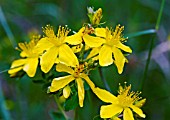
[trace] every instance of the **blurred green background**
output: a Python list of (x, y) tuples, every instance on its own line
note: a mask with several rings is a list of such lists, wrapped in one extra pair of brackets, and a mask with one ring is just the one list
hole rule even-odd
[[(84, 23), (88, 23), (87, 10), (87, 6), (93, 6), (96, 11), (100, 6), (103, 10), (103, 15), (102, 22), (106, 22), (105, 26), (112, 26), (113, 28), (119, 23), (125, 26), (124, 35), (129, 37), (127, 44), (133, 49), (133, 53), (128, 56), (129, 63), (125, 65), (123, 74), (119, 75), (114, 65), (109, 66), (102, 69), (103, 75), (107, 82), (104, 86), (97, 69), (91, 72), (90, 77), (95, 83), (99, 87), (108, 89), (115, 94), (117, 93), (118, 83), (122, 83), (126, 81), (130, 84), (132, 84), (133, 91), (142, 90), (142, 96), (148, 100), (142, 109), (147, 116), (147, 120), (170, 120), (170, 56), (169, 52), (170, 48), (170, 1), (166, 0), (160, 24), (159, 30), (155, 32), (154, 31), (161, 4), (161, 0), (81, 0), (6, 0), (0, 0), (0, 73), (0, 120), (47, 120), (52, 119), (51, 111), (57, 111), (57, 107), (52, 97), (46, 93), (47, 88), (45, 88), (40, 84), (34, 84), (29, 77), (25, 76), (21, 79), (10, 78), (7, 72), (13, 60), (19, 58), (19, 52), (14, 49), (17, 45), (18, 42), (28, 41), (30, 36), (34, 33), (38, 33), (42, 34), (42, 27), (48, 24), (50, 24), (57, 29), (59, 25), (68, 25), (72, 30), (76, 31), (80, 29)], [(99, 108), (102, 103), (91, 91), (87, 91), (85, 97), (84, 108), (76, 108), (76, 120), (91, 120), (99, 114)], [(145, 67), (152, 38), (154, 41), (151, 59), (146, 77), (144, 75)], [(72, 111), (66, 113), (72, 118), (74, 117), (74, 112)], [(87, 96), (91, 96), (92, 102), (91, 104)]]

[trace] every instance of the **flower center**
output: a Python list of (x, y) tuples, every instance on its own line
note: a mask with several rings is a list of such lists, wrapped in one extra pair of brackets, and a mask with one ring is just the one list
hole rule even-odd
[(139, 94), (142, 94), (140, 92), (136, 92), (136, 93), (132, 91), (133, 92), (130, 92), (131, 86), (132, 85), (126, 86), (126, 84), (124, 88), (121, 86), (119, 86), (119, 92), (118, 90), (119, 94), (117, 97), (119, 101), (119, 104), (124, 108), (128, 107), (133, 104), (140, 99), (141, 99), (139, 96)]
[(74, 69), (74, 76), (75, 78), (79, 77), (80, 73), (82, 73), (84, 70), (84, 64), (82, 64), (78, 66)]
[(47, 40), (54, 44), (54, 45), (58, 47), (59, 46), (63, 44), (65, 39), (70, 31), (67, 27), (61, 27), (60, 25), (58, 30), (57, 37), (55, 34), (52, 26), (48, 25), (44, 28), (43, 27), (43, 31), (46, 35), (48, 37)]
[(104, 43), (110, 46), (113, 46), (119, 43), (120, 42), (125, 40), (126, 39), (122, 37), (122, 34), (121, 34), (124, 29), (124, 26), (117, 25), (115, 31), (113, 31), (111, 27), (110, 31), (107, 27), (106, 30), (106, 43)]
[(34, 40), (32, 40), (28, 43), (20, 43), (18, 44), (21, 50), (22, 50), (25, 55), (23, 56), (30, 57), (37, 57), (40, 55), (38, 53), (34, 51), (34, 47), (35, 47), (38, 41), (33, 39)]

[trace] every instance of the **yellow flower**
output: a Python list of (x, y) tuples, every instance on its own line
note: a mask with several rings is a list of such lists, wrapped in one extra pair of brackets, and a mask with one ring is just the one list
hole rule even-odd
[(36, 49), (40, 51), (45, 51), (45, 52), (42, 56), (40, 60), (41, 70), (46, 73), (50, 70), (56, 61), (66, 64), (66, 65), (76, 67), (74, 66), (78, 65), (78, 60), (77, 60), (75, 55), (71, 49), (66, 43), (66, 41), (65, 41), (70, 30), (69, 30), (66, 28), (60, 26), (58, 30), (58, 32), (57, 37), (55, 34), (52, 26), (47, 25), (44, 29), (43, 31), (46, 35), (46, 37), (42, 38), (38, 43)]
[(58, 65), (57, 63), (56, 69), (57, 71), (62, 72), (66, 72), (70, 74), (71, 75), (69, 75), (62, 77), (54, 78), (51, 84), (50, 88), (50, 92), (54, 92), (58, 91), (58, 90), (63, 88), (67, 85), (74, 80), (75, 80), (78, 87), (78, 91), (79, 103), (80, 107), (83, 107), (84, 96), (85, 92), (84, 87), (84, 80), (88, 83), (92, 90), (95, 87), (93, 82), (89, 79), (88, 75), (84, 72), (84, 65), (81, 64), (73, 68), (73, 69), (63, 64), (59, 63)]
[(103, 89), (97, 88), (93, 89), (94, 93), (103, 101), (107, 103), (112, 103), (108, 105), (105, 105), (101, 106), (100, 113), (101, 118), (111, 118), (116, 116), (114, 115), (118, 115), (122, 113), (123, 111), (123, 119), (126, 120), (134, 120), (134, 119), (133, 115), (132, 110), (140, 116), (140, 117), (145, 118), (145, 115), (140, 108), (136, 103), (137, 102), (141, 99), (139, 96), (140, 93), (138, 92), (136, 93), (132, 91), (130, 93), (131, 85), (127, 86), (125, 84), (124, 89), (120, 84), (119, 88), (119, 92), (118, 90), (119, 95), (117, 97), (113, 95), (109, 92)]
[[(124, 28), (123, 26), (117, 25), (115, 31), (110, 30), (107, 28), (97, 28), (95, 29), (95, 33), (96, 35), (101, 37), (105, 39), (105, 41), (103, 45), (100, 49), (101, 50), (94, 49), (93, 51), (93, 55), (100, 53), (99, 54), (99, 64), (102, 66), (106, 66), (110, 65), (114, 62), (118, 69), (118, 73), (121, 74), (123, 70), (124, 64), (126, 61), (127, 63), (127, 59), (126, 59), (121, 51), (122, 50), (126, 52), (127, 52), (131, 53), (132, 51), (129, 47), (124, 45), (125, 44), (121, 43), (125, 41), (125, 38), (122, 37), (122, 34), (121, 34)], [(112, 56), (113, 53), (113, 57)], [(114, 57), (114, 59), (112, 58)]]
[(91, 27), (85, 26), (87, 27), (83, 27), (78, 31), (80, 32), (78, 32), (73, 35), (67, 37), (65, 41), (70, 44), (73, 45), (77, 45), (83, 43), (81, 42), (85, 42), (86, 45), (90, 47), (97, 47), (101, 46), (104, 42), (104, 39), (103, 39), (99, 37), (90, 36), (89, 34), (93, 33), (94, 31), (92, 27)]
[(38, 60), (40, 52), (36, 51), (35, 49), (36, 43), (37, 45), (37, 40), (33, 40), (35, 39), (32, 40), (28, 43), (20, 43), (18, 44), (19, 48), (23, 51), (20, 54), (21, 58), (22, 56), (23, 58), (13, 61), (12, 66), (11, 64), (11, 69), (7, 72), (11, 75), (9, 76), (15, 76), (16, 73), (23, 69), (23, 71), (25, 71), (28, 75), (30, 77), (34, 77), (34, 75), (35, 75), (38, 64)]

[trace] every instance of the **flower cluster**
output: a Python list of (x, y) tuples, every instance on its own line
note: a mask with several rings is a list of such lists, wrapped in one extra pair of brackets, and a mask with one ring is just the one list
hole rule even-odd
[(52, 26), (48, 25), (43, 28), (44, 36), (42, 37), (35, 37), (28, 43), (18, 43), (19, 46), (21, 59), (16, 60), (12, 62), (11, 68), (8, 72), (12, 77), (16, 76), (19, 71), (25, 71), (29, 77), (34, 77), (36, 73), (37, 66), (39, 65), (43, 73), (47, 74), (55, 69), (51, 69), (55, 67), (57, 72), (63, 72), (68, 73), (64, 76), (57, 77), (52, 79), (51, 86), (47, 89), (52, 93), (56, 93), (62, 90), (62, 93), (65, 99), (69, 98), (72, 93), (72, 85), (76, 86), (77, 91), (79, 100), (79, 106), (83, 108), (83, 103), (85, 95), (85, 91), (84, 84), (86, 82), (94, 93), (104, 102), (111, 103), (110, 105), (102, 106), (100, 113), (101, 118), (111, 118), (116, 117), (123, 112), (123, 119), (128, 120), (126, 119), (133, 120), (133, 115), (131, 109), (139, 115), (139, 116), (144, 118), (145, 116), (141, 110), (137, 105), (136, 102), (138, 102), (140, 98), (138, 97), (139, 93), (129, 92), (131, 86), (125, 86), (125, 88), (120, 87), (119, 94), (117, 97), (113, 95), (107, 91), (99, 88), (95, 86), (95, 85), (89, 77), (89, 72), (94, 69), (100, 66), (101, 67), (108, 66), (114, 64), (117, 68), (119, 74), (123, 73), (124, 64), (128, 61), (124, 54), (125, 53), (132, 53), (132, 49), (124, 44), (127, 40), (127, 38), (124, 38), (122, 33), (125, 26), (117, 25), (115, 29), (107, 27), (101, 27), (100, 21), (102, 17), (102, 9), (100, 8), (95, 12), (91, 6), (88, 10), (88, 16), (91, 23), (85, 24), (81, 27), (79, 31), (71, 35), (69, 33), (72, 31), (66, 26), (59, 26), (57, 34), (56, 35)]

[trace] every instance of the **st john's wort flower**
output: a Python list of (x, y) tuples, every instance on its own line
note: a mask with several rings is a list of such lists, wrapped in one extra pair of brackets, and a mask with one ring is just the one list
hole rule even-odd
[(50, 70), (56, 61), (59, 62), (63, 63), (69, 66), (76, 67), (74, 66), (78, 65), (78, 61), (75, 55), (72, 50), (66, 43), (66, 39), (68, 34), (70, 30), (66, 27), (63, 27), (59, 26), (57, 37), (55, 34), (52, 26), (47, 25), (43, 30), (43, 32), (47, 35), (39, 41), (36, 47), (37, 50), (41, 51), (45, 51), (40, 60), (41, 70), (46, 73)]
[(136, 93), (132, 91), (130, 93), (131, 85), (128, 86), (127, 87), (125, 83), (124, 89), (121, 85), (119, 85), (119, 89), (118, 93), (119, 93), (117, 97), (112, 94), (109, 92), (103, 89), (97, 88), (93, 89), (95, 94), (103, 101), (107, 103), (111, 103), (108, 105), (102, 105), (100, 110), (100, 114), (101, 118), (111, 118), (116, 117), (122, 113), (123, 115), (123, 119), (126, 120), (134, 120), (133, 114), (132, 111), (133, 111), (139, 115), (140, 117), (145, 118), (145, 115), (140, 108), (143, 102), (141, 102), (146, 100), (147, 99), (142, 99), (141, 101), (141, 97), (139, 97), (140, 92), (136, 92)]

